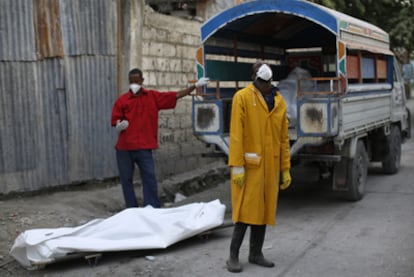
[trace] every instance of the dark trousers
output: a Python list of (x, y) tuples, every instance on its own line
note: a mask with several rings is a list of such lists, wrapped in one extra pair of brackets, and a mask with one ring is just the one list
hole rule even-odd
[(152, 150), (132, 150), (128, 151), (120, 150), (116, 150), (117, 163), (124, 197), (127, 209), (129, 207), (138, 207), (136, 196), (134, 189), (133, 181), (134, 169), (136, 163), (140, 171), (143, 189), (144, 206), (149, 205), (155, 208), (159, 208), (160, 204), (158, 196), (158, 187), (155, 172), (155, 168)]

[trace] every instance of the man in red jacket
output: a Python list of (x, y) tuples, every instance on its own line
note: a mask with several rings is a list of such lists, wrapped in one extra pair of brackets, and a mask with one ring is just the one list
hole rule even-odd
[(158, 148), (158, 111), (165, 109), (174, 109), (178, 99), (190, 94), (197, 87), (205, 86), (209, 80), (204, 77), (200, 79), (193, 85), (177, 92), (161, 92), (154, 90), (149, 90), (142, 87), (144, 79), (141, 69), (136, 68), (129, 71), (129, 77), (130, 89), (119, 97), (116, 101), (113, 107), (111, 119), (111, 125), (115, 127), (119, 134), (118, 140), (115, 147), (116, 151), (117, 163), (125, 201), (127, 207), (136, 207), (138, 206), (133, 185), (133, 176), (135, 163), (139, 168), (143, 186), (144, 206), (149, 205), (155, 208), (159, 208), (160, 204), (158, 196), (158, 187), (155, 172), (154, 162), (152, 150)]

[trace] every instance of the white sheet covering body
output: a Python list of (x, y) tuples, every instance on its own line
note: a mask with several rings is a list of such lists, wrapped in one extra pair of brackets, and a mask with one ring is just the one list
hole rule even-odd
[[(287, 116), (289, 120), (289, 126), (296, 126), (297, 118), (297, 91), (298, 89), (297, 84), (298, 80), (304, 80), (308, 79), (312, 77), (309, 71), (305, 69), (299, 67), (295, 67), (288, 75), (286, 79), (280, 80), (278, 87), (287, 105)], [(302, 81), (301, 85), (304, 91), (312, 91), (313, 86), (313, 82), (309, 80), (305, 81)]]
[(99, 252), (165, 248), (172, 244), (223, 224), (225, 209), (225, 205), (221, 204), (218, 199), (207, 203), (194, 203), (172, 208), (155, 209), (149, 206), (144, 208), (132, 208), (126, 209), (106, 219), (96, 219), (77, 227), (27, 230), (17, 237), (9, 253), (24, 267), (31, 267), (37, 264), (53, 262), (56, 258), (63, 257), (70, 253), (83, 252)]

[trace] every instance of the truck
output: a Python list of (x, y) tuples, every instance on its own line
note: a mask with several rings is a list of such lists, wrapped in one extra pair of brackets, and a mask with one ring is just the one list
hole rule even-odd
[(400, 167), (402, 143), (410, 136), (410, 112), (407, 106), (401, 67), (390, 47), (390, 39), (387, 33), (375, 25), (314, 3), (300, 0), (280, 0), (268, 1), (260, 0), (243, 3), (221, 12), (202, 24), (200, 33), (201, 45), (196, 54), (198, 78), (206, 75), (211, 80), (209, 86), (197, 91), (192, 100), (192, 122), (193, 134), (209, 148), (205, 156), (227, 156), (229, 148), (229, 133), (232, 98), (235, 93), (252, 81), (251, 67), (254, 62), (261, 60), (269, 64), (273, 72), (273, 84), (278, 87), (286, 102), (287, 108), (292, 169), (298, 166), (317, 168), (320, 180), (327, 181), (330, 187), (351, 201), (358, 201), (364, 196), (370, 162), (380, 162), (384, 174), (396, 174)]

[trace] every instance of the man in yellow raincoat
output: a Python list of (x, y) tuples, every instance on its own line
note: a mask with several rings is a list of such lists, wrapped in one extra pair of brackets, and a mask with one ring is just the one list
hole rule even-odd
[(230, 256), (227, 262), (227, 269), (231, 272), (241, 272), (242, 268), (239, 262), (239, 252), (247, 227), (250, 226), (251, 230), (249, 250), (249, 262), (255, 264), (266, 267), (273, 267), (274, 263), (264, 258), (262, 250), (266, 229), (266, 225), (275, 225), (275, 220), (279, 186), (280, 173), (282, 173), (282, 180), (281, 189), (285, 189), (291, 184), (290, 169), (290, 160), (288, 130), (288, 123), (286, 115), (286, 104), (277, 88), (273, 87), (271, 83), (273, 75), (271, 68), (265, 63), (257, 63), (252, 67), (256, 74), (256, 80), (233, 96), (230, 131), (229, 165), (231, 169), (231, 185), (232, 219), (235, 224), (230, 247)]

